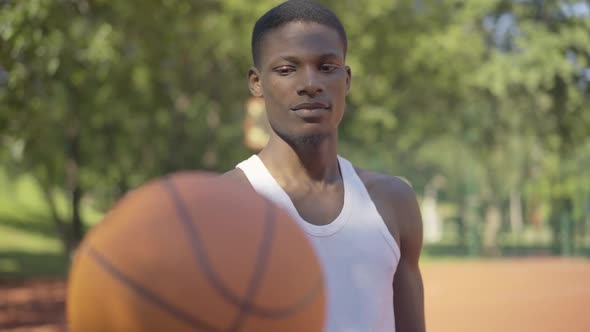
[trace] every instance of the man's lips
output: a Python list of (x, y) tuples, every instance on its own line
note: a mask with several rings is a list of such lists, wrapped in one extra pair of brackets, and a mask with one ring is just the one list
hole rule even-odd
[(318, 110), (327, 110), (331, 107), (329, 105), (324, 103), (315, 102), (313, 103), (303, 103), (299, 104), (292, 108), (293, 111), (305, 110), (309, 111)]

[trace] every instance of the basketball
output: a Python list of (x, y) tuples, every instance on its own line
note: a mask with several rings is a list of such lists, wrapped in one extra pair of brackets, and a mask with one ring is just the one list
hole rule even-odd
[(318, 332), (323, 330), (325, 315), (325, 292), (321, 267), (310, 242), (301, 228), (288, 214), (254, 192), (252, 188), (234, 183), (213, 174), (201, 172), (184, 172), (153, 180), (129, 193), (110, 210), (101, 222), (88, 233), (74, 257), (68, 280), (67, 311), (68, 329), (72, 332), (119, 331), (132, 332), (195, 331)]

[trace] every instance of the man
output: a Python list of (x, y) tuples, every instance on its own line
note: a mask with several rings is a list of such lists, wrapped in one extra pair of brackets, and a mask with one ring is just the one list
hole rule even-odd
[(351, 70), (345, 63), (347, 44), (346, 32), (337, 16), (327, 8), (308, 0), (291, 0), (271, 9), (256, 22), (252, 37), (253, 68), (249, 71), (249, 87), (252, 95), (264, 98), (272, 133), (267, 146), (258, 154), (241, 163), (223, 176), (251, 185), (258, 192), (284, 208), (299, 222), (315, 246), (324, 268), (328, 298), (326, 330), (332, 332), (424, 331), (423, 286), (418, 263), (422, 245), (422, 221), (414, 192), (406, 183), (398, 178), (354, 168), (348, 161), (337, 154), (338, 127), (343, 115), (351, 81)]

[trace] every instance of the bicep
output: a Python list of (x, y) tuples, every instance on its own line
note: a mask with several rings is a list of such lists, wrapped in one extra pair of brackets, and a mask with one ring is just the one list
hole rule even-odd
[(418, 204), (413, 190), (409, 187), (399, 201), (396, 216), (400, 223), (400, 242), (401, 256), (393, 282), (394, 294), (394, 307), (396, 319), (396, 330), (406, 332), (421, 332), (425, 331), (424, 313), (424, 294), (423, 283), (419, 266), (419, 260), (422, 248), (422, 221)]

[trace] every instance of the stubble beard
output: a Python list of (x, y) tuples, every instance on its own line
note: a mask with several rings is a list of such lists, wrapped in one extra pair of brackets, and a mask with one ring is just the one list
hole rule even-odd
[(284, 133), (275, 130), (275, 133), (283, 140), (288, 144), (296, 149), (305, 149), (316, 148), (318, 146), (332, 135), (328, 133), (319, 133), (300, 135)]

